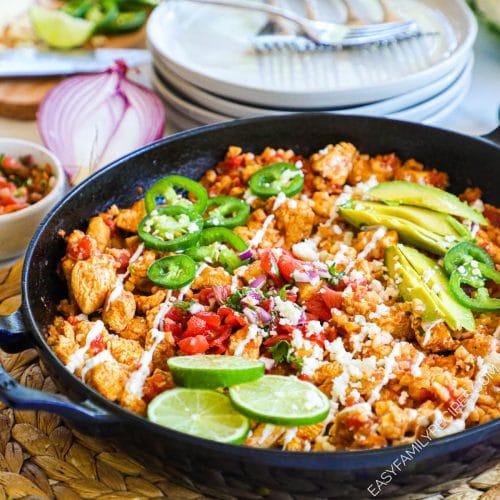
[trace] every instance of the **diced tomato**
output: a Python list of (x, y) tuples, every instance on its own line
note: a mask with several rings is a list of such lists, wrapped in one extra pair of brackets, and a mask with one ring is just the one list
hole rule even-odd
[(282, 277), (288, 282), (292, 281), (292, 276), (295, 271), (303, 271), (305, 268), (304, 263), (300, 260), (295, 258), (291, 253), (284, 251), (280, 257), (277, 264), (279, 271)]
[(235, 327), (239, 327), (246, 326), (247, 322), (246, 318), (242, 315), (237, 313), (232, 309), (228, 307), (221, 307), (218, 312), (224, 324), (232, 327), (237, 326)]
[(279, 334), (274, 336), (268, 337), (265, 341), (264, 339), (263, 345), (266, 347), (270, 347), (283, 340), (286, 341), (290, 341), (291, 339), (291, 334)]
[(206, 326), (206, 328), (210, 330), (215, 329), (219, 327), (221, 323), (221, 319), (217, 313), (209, 311), (202, 311), (204, 312), (197, 313), (195, 316), (200, 319), (201, 319), (205, 322)]
[(185, 319), (186, 313), (187, 312), (182, 309), (174, 305), (169, 310), (166, 315), (166, 319), (167, 317), (175, 322), (181, 322)]
[(172, 380), (168, 377), (166, 373), (162, 372), (156, 372), (146, 380), (143, 390), (143, 395), (146, 402), (149, 403), (155, 397), (161, 393), (174, 387)]
[(125, 249), (120, 250), (116, 249), (116, 250), (118, 250), (113, 253), (113, 257), (118, 264), (119, 266), (117, 270), (120, 271), (125, 271), (128, 267), (131, 255), (129, 250)]
[(179, 348), (185, 353), (189, 355), (200, 354), (206, 352), (209, 348), (209, 343), (207, 339), (203, 335), (199, 334), (199, 335), (192, 336), (185, 338), (181, 339), (178, 343)]
[(324, 347), (324, 343), (326, 339), (326, 336), (324, 332), (321, 332), (305, 337), (312, 342), (314, 342), (323, 348)]
[(175, 321), (169, 318), (166, 318), (164, 322), (164, 330), (172, 333), (173, 337), (177, 342), (183, 335), (183, 324), (177, 321)]
[(344, 418), (343, 420), (343, 424), (345, 425), (348, 430), (353, 431), (357, 430), (362, 426), (367, 423), (365, 419), (360, 415), (358, 414), (352, 414), (354, 415), (349, 415)]
[(94, 356), (105, 349), (105, 347), (103, 339), (101, 335), (100, 335), (94, 339), (90, 344), (90, 350)]
[(2, 160), (2, 166), (7, 169), (16, 169), (22, 166), (19, 161), (12, 157), (8, 156), (4, 156)]
[(218, 329), (216, 334), (217, 336), (209, 340), (209, 344), (210, 348), (209, 352), (212, 354), (221, 354), (225, 352), (227, 348), (225, 344), (227, 340), (231, 334), (231, 326), (223, 326)]
[(195, 315), (188, 319), (187, 328), (183, 335), (183, 338), (194, 336), (205, 333), (206, 331), (206, 322), (201, 318)]
[(108, 216), (107, 217), (103, 217), (103, 219), (106, 225), (110, 228), (111, 234), (111, 235), (115, 235), (117, 231), (117, 227), (112, 217)]
[(208, 288), (206, 288), (201, 290), (198, 295), (198, 300), (201, 304), (206, 305), (210, 305), (210, 299), (213, 299), (215, 295), (212, 287)]
[(67, 252), (70, 256), (72, 258), (76, 260), (84, 260), (88, 259), (91, 255), (92, 249), (92, 243), (90, 237), (86, 235), (82, 238), (79, 241), (76, 245), (70, 244), (68, 247)]
[(275, 286), (283, 286), (284, 282), (280, 275), (280, 271), (278, 267), (278, 263), (275, 257), (271, 251), (267, 249), (267, 251), (262, 252), (261, 259), (261, 267), (272, 280)]
[(340, 308), (342, 304), (342, 293), (337, 291), (332, 290), (326, 287), (323, 287), (311, 298), (307, 301), (304, 305), (308, 313), (320, 320), (327, 321), (331, 319), (331, 308)]
[(311, 378), (307, 375), (300, 373), (302, 374), (299, 374), (297, 378), (303, 381), (309, 381), (310, 379)]

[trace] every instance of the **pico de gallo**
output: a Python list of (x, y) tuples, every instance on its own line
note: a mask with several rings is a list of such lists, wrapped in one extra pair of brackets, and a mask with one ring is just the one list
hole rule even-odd
[(0, 153), (0, 215), (12, 213), (23, 209), (43, 199), (51, 190), (55, 181), (51, 165), (49, 164), (40, 165), (35, 163), (32, 156), (28, 155), (17, 158)]

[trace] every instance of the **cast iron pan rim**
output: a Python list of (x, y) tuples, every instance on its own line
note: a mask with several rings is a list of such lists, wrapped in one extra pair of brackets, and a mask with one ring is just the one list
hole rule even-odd
[[(174, 431), (151, 422), (145, 418), (135, 414), (108, 400), (85, 384), (74, 375), (69, 373), (63, 364), (48, 345), (35, 320), (28, 302), (28, 277), (31, 259), (38, 240), (50, 221), (65, 204), (100, 178), (123, 163), (165, 144), (222, 129), (229, 129), (243, 125), (272, 121), (295, 120), (301, 117), (306, 118), (324, 117), (327, 113), (317, 112), (308, 112), (241, 119), (209, 125), (175, 134), (145, 146), (117, 160), (101, 169), (85, 180), (70, 192), (47, 214), (31, 240), (26, 253), (22, 275), (22, 301), (23, 315), (44, 354), (56, 368), (62, 378), (71, 383), (74, 388), (86, 395), (89, 400), (139, 426), (146, 426), (161, 435), (198, 446), (202, 446), (234, 456), (252, 458), (262, 463), (282, 465), (286, 465), (291, 468), (312, 469), (329, 465), (340, 469), (347, 468), (364, 468), (366, 465), (363, 459), (377, 460), (399, 455), (412, 445), (393, 446), (377, 449), (329, 452), (290, 452), (281, 450), (252, 448), (239, 445), (224, 444)], [(336, 115), (335, 119), (348, 121), (358, 119), (376, 124), (395, 123), (407, 129), (421, 130), (422, 128), (431, 129), (448, 136), (457, 136), (464, 140), (479, 142), (486, 146), (500, 151), (500, 147), (488, 141), (434, 127), (379, 117), (369, 117), (353, 115)], [(475, 426), (455, 434), (433, 439), (428, 442), (428, 448), (445, 447), (451, 444), (457, 445), (461, 441), (483, 432), (500, 429), (500, 419), (491, 422)]]

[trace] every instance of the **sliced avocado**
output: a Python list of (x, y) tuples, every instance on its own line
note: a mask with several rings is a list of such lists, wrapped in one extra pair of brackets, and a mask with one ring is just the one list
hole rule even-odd
[[(471, 311), (457, 302), (449, 290), (449, 282), (441, 267), (432, 259), (424, 255), (413, 248), (398, 244), (397, 247), (389, 247), (386, 251), (386, 266), (391, 277), (400, 276), (401, 281), (398, 285), (403, 296), (407, 300), (418, 298), (425, 304), (424, 320), (433, 320), (441, 317), (454, 330), (465, 329), (472, 332), (475, 328), (475, 322)], [(395, 264), (400, 263), (401, 269)], [(396, 254), (399, 258), (395, 259)]]
[(396, 203), (410, 205), (427, 208), (443, 213), (458, 216), (482, 224), (487, 224), (486, 220), (482, 214), (465, 203), (460, 201), (459, 198), (452, 194), (437, 188), (406, 181), (391, 181), (381, 183), (368, 190), (366, 194), (370, 197), (379, 200), (392, 204)]
[(472, 239), (471, 234), (467, 227), (451, 216), (436, 211), (418, 207), (406, 205), (389, 205), (377, 202), (368, 202), (364, 201), (360, 203), (366, 209), (381, 214), (398, 217), (412, 222), (423, 228), (444, 236), (453, 236), (460, 239)]
[(457, 242), (457, 238), (450, 236), (443, 236), (422, 227), (410, 221), (396, 217), (377, 213), (363, 209), (365, 202), (360, 202), (352, 205), (355, 208), (340, 207), (339, 212), (344, 219), (355, 227), (383, 225), (389, 229), (393, 229), (397, 231), (402, 241), (435, 254), (442, 255)]

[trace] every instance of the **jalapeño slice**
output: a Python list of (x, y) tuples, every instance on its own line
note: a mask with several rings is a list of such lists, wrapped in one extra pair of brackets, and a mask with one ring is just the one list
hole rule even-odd
[[(146, 193), (145, 198), (145, 206), (148, 213), (155, 209), (158, 206), (164, 205), (169, 206), (179, 205), (188, 207), (200, 214), (204, 213), (207, 206), (208, 199), (208, 195), (204, 187), (197, 182), (189, 178), (178, 175), (172, 175), (161, 179), (154, 184)], [(193, 202), (179, 194), (178, 191), (189, 194), (197, 200)]]
[(216, 196), (208, 200), (207, 211), (208, 216), (205, 221), (205, 227), (224, 227), (231, 228), (244, 225), (247, 221), (250, 214), (250, 206), (241, 199), (229, 196)]
[(294, 196), (302, 190), (304, 183), (303, 172), (292, 164), (287, 162), (277, 162), (269, 165), (265, 167), (253, 174), (249, 181), (250, 189), (252, 193), (260, 198), (265, 199), (277, 195), (282, 192), (288, 197)]
[(164, 288), (171, 289), (178, 289), (182, 288), (190, 283), (194, 280), (196, 273), (196, 263), (186, 255), (180, 254), (162, 258), (154, 262), (148, 269), (147, 274), (149, 279), (154, 283)]
[(144, 243), (146, 247), (162, 251), (173, 251), (182, 250), (194, 246), (200, 238), (203, 225), (203, 220), (199, 213), (189, 208), (177, 205), (163, 207), (155, 210), (145, 216), (139, 225), (138, 230), (139, 237)]

